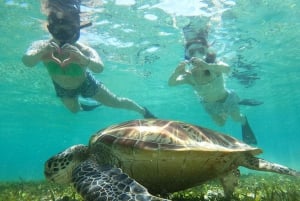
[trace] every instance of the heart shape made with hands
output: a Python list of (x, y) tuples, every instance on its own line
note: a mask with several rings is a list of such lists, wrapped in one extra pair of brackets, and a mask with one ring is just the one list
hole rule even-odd
[[(62, 67), (62, 68), (66, 66), (72, 62), (73, 60), (74, 62), (74, 58), (71, 56), (70, 51), (68, 47), (70, 46), (69, 44), (65, 44), (61, 47), (57, 44), (55, 42), (51, 42), (51, 46), (55, 49), (54, 50), (53, 52), (52, 50), (51, 59)], [(56, 52), (58, 55), (62, 55), (64, 54), (68, 56), (62, 60), (56, 56), (55, 55)]]

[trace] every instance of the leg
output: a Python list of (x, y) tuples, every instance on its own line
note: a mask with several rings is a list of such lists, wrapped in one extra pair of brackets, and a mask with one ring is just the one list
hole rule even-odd
[[(141, 114), (146, 118), (155, 118), (155, 116), (145, 108), (138, 105), (138, 104), (131, 100), (126, 98), (118, 97), (107, 89), (102, 83), (97, 81), (93, 78), (91, 74), (87, 73), (87, 78), (81, 88), (81, 95), (84, 97), (90, 97), (99, 102), (107, 106), (126, 109), (135, 111)], [(87, 111), (94, 109), (96, 107), (87, 107), (83, 105), (82, 106), (84, 110)]]
[(239, 122), (243, 125), (247, 124), (246, 123), (246, 119), (244, 115), (240, 113), (240, 111), (238, 107), (237, 109), (231, 112), (230, 115), (233, 120), (237, 122)]
[(238, 111), (231, 114), (231, 117), (236, 121), (241, 122), (242, 130), (242, 138), (245, 143), (250, 144), (257, 144), (257, 141), (255, 135), (252, 130), (248, 122), (246, 117), (242, 114)]
[(205, 110), (211, 117), (217, 125), (222, 126), (225, 124), (227, 118), (227, 114), (223, 112), (223, 107), (220, 103), (216, 102), (203, 102), (203, 101), (201, 102)]
[(245, 121), (245, 123), (246, 124), (242, 125), (242, 133), (243, 141), (248, 144), (252, 144), (256, 145), (257, 144), (257, 140), (254, 133), (251, 128), (246, 117), (244, 117)]
[(227, 111), (228, 115), (231, 116), (231, 117), (234, 121), (239, 122), (243, 125), (246, 123), (246, 120), (243, 114), (240, 113), (239, 102), (239, 98), (236, 93), (230, 90), (228, 90), (228, 94), (227, 98), (224, 103), (223, 106), (225, 111)]
[(247, 119), (244, 115), (240, 113), (240, 109), (238, 104), (239, 100), (238, 96), (233, 92), (230, 92), (226, 102), (227, 111), (234, 121), (239, 122), (241, 123), (242, 129), (242, 138), (245, 143), (250, 144), (257, 144), (257, 141), (255, 136), (249, 124), (248, 123)]
[(99, 102), (100, 102), (105, 105), (110, 107), (121, 108), (130, 110), (135, 111), (141, 114), (141, 115), (145, 115), (145, 109), (133, 101), (127, 98), (119, 97), (114, 94), (111, 92), (102, 84), (99, 88), (97, 92), (92, 98)]
[(223, 115), (219, 115), (213, 114), (215, 115), (211, 115), (212, 119), (214, 120), (217, 125), (222, 126), (224, 125), (226, 121), (226, 117)]
[(78, 98), (72, 98), (65, 97), (61, 98), (61, 100), (66, 107), (73, 113), (78, 113), (76, 112), (80, 111), (80, 106), (78, 100)]
[(78, 100), (78, 89), (66, 89), (59, 85), (55, 82), (53, 80), (54, 89), (55, 87), (56, 94), (61, 100), (62, 102), (71, 112), (76, 113), (81, 110)]

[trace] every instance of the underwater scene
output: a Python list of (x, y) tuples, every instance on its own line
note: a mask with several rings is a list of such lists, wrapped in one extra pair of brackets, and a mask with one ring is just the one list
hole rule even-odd
[(0, 96), (0, 200), (42, 201), (125, 200), (219, 201), (224, 200), (247, 201), (300, 201), (300, 65), (300, 1), (296, 0), (142, 0), (4, 0), (0, 2), (1, 57), (0, 64), (1, 91)]

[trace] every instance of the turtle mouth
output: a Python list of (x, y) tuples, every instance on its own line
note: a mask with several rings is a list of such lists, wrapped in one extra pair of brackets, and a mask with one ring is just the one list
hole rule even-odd
[(57, 156), (51, 158), (45, 163), (44, 174), (47, 180), (52, 181), (56, 183), (64, 183), (69, 181), (71, 179), (68, 179), (68, 178), (70, 174), (70, 168), (72, 169), (73, 167), (72, 162), (73, 154), (67, 154), (63, 152), (62, 153), (57, 155)]
[(55, 183), (60, 184), (65, 184), (70, 182), (71, 180), (71, 173), (72, 175), (71, 171), (67, 171), (69, 170), (62, 172), (57, 172), (56, 174), (46, 173), (45, 174), (45, 175), (47, 179), (48, 180)]
[[(53, 174), (45, 170), (44, 173), (45, 177), (48, 179), (51, 178), (52, 175)], [(52, 179), (50, 179), (50, 180), (51, 180)]]
[(71, 181), (71, 178), (72, 170), (76, 164), (72, 163), (69, 161), (64, 163), (60, 163), (60, 161), (52, 160), (51, 159), (46, 162), (45, 167), (44, 174), (47, 180), (57, 183), (62, 184), (67, 183)]

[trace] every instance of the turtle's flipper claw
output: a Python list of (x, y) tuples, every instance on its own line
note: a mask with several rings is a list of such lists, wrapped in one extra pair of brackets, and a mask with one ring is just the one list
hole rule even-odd
[(87, 160), (76, 168), (73, 172), (72, 179), (77, 192), (81, 194), (85, 200), (89, 201), (96, 200), (105, 200), (116, 201), (123, 200), (146, 201), (152, 201), (156, 200), (163, 201), (168, 201), (168, 200), (156, 197), (148, 193), (147, 189), (124, 173), (123, 173), (121, 169), (107, 166), (102, 167), (92, 160)]

